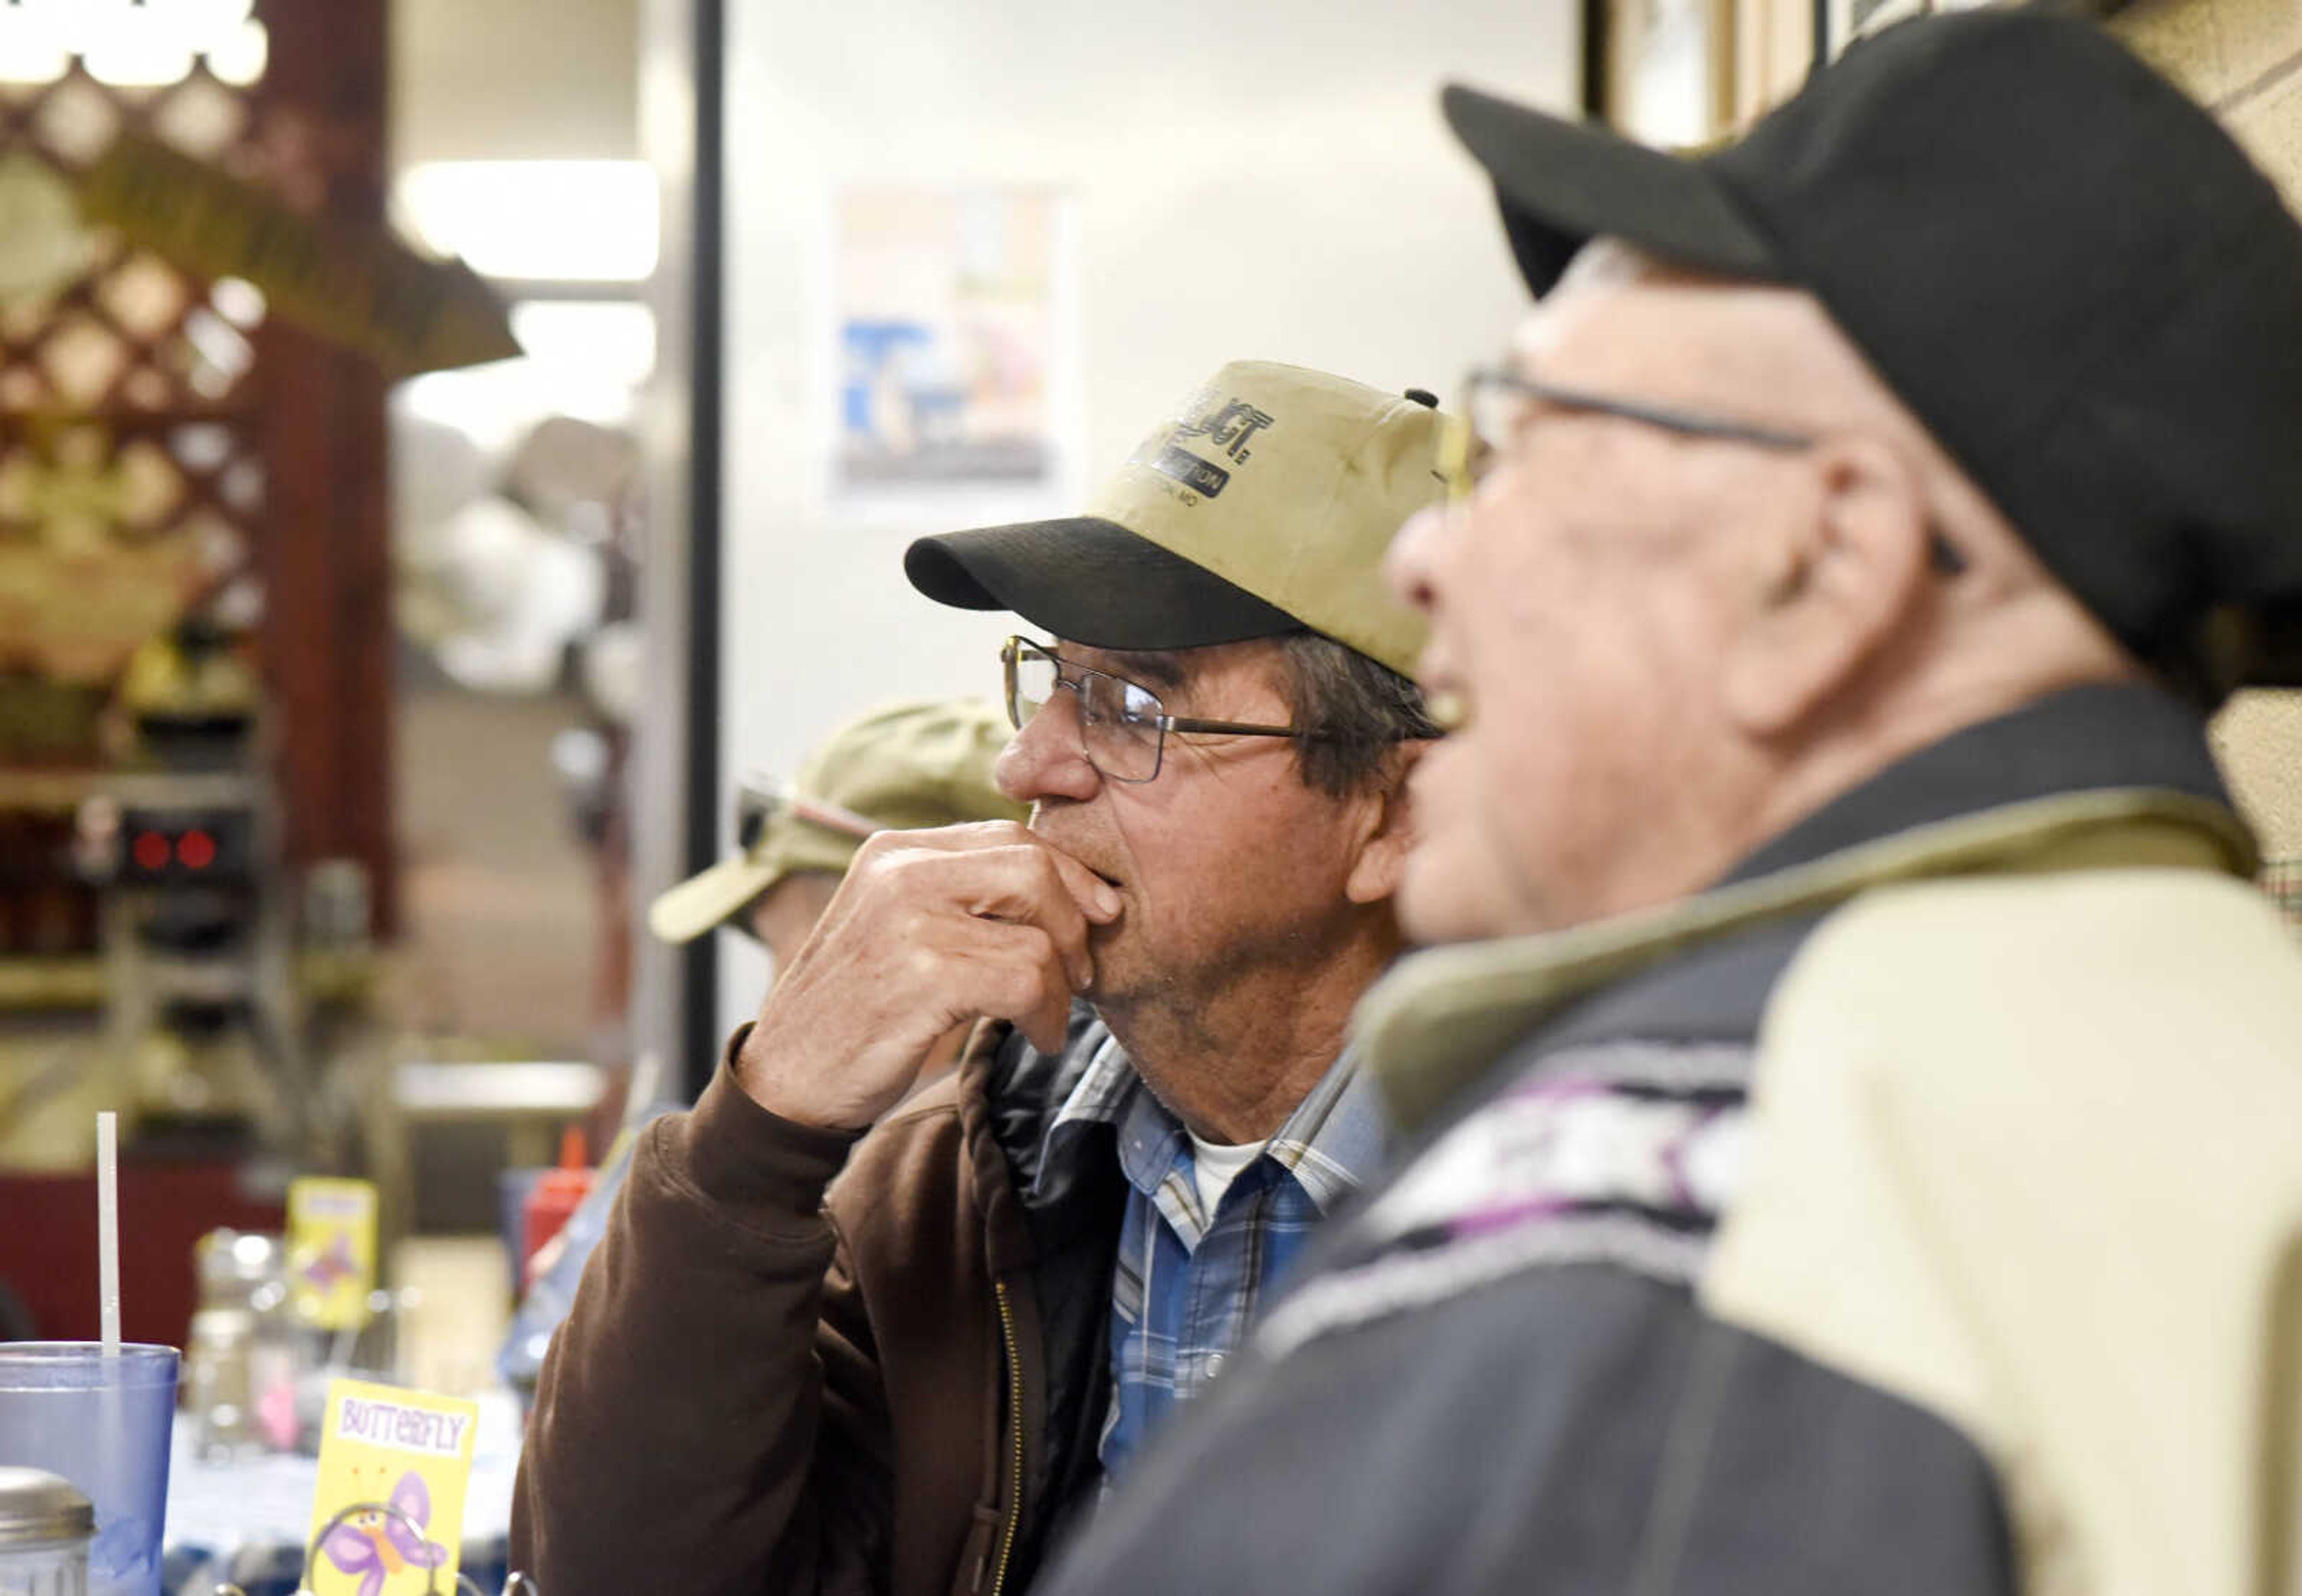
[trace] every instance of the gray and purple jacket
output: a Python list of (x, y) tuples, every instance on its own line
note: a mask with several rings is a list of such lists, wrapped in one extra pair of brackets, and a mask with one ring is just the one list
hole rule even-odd
[(2249, 882), (2254, 846), (2217, 779), (2198, 717), (2153, 690), (2105, 686), (2061, 693), (1918, 752), (1780, 835), (1713, 889), (1681, 903), (1547, 937), (1437, 950), (1409, 960), (1368, 998), (1358, 1031), (1410, 1149), (1351, 1217), (1336, 1223), (1226, 1375), (1158, 1444), (1042, 1588), (1061, 1593), (1541, 1592), (1546, 1596), (1982, 1596), (1995, 1592), (2271, 1596), (2302, 1575), (2302, 949)]

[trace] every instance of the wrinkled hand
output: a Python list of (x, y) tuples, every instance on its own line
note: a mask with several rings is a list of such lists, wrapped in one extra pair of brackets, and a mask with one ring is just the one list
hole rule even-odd
[(1012, 1021), (1039, 1048), (1054, 1052), (1065, 1037), (1071, 999), (1094, 979), (1088, 931), (1117, 920), (1122, 901), (1110, 884), (1017, 824), (996, 821), (937, 829), (880, 833), (864, 843), (819, 923), (770, 991), (736, 1061), (736, 1080), (755, 1101), (785, 1119), (825, 1129), (860, 1129), (895, 1105), (915, 1083), (936, 1042), (956, 1024), (982, 1015)]

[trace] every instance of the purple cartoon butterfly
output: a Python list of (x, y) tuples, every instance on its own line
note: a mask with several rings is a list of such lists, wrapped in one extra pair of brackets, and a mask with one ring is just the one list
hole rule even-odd
[(326, 1533), (321, 1548), (340, 1573), (362, 1575), (356, 1596), (378, 1596), (387, 1578), (407, 1568), (433, 1569), (444, 1565), (448, 1556), (445, 1547), (424, 1537), (431, 1511), (430, 1493), (422, 1477), (412, 1470), (404, 1474), (391, 1493), (390, 1504), (407, 1518), (372, 1508), (352, 1514)]
[(321, 1291), (330, 1290), (340, 1281), (355, 1278), (358, 1272), (350, 1256), (349, 1235), (339, 1231), (327, 1250), (303, 1269), (304, 1278)]

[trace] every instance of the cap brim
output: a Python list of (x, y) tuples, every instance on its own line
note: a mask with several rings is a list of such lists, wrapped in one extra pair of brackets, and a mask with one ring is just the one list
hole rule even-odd
[(649, 928), (658, 938), (675, 945), (686, 943), (727, 922), (772, 885), (783, 872), (775, 865), (759, 862), (742, 853), (722, 861), (663, 892), (651, 904), (648, 915)]
[(920, 537), (905, 552), (904, 571), (916, 590), (941, 603), (964, 609), (1012, 611), (1055, 637), (1093, 647), (1124, 650), (1164, 650), (1203, 646), (1304, 630), (1304, 623), (1244, 590), (1117, 524), (1101, 517), (1072, 517)]
[(1778, 280), (1787, 275), (1767, 239), (1745, 219), (1726, 186), (1704, 165), (1643, 147), (1600, 128), (1562, 121), (1460, 85), (1448, 85), (1441, 95), (1445, 116), (1456, 135), (1491, 175), (1515, 256), (1530, 288), (1539, 296), (1550, 290), (1581, 245), (1601, 234), (1619, 237), (1672, 264), (1732, 275)]

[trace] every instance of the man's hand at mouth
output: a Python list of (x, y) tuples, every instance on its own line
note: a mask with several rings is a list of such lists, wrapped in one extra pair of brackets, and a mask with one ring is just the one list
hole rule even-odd
[(755, 1101), (786, 1120), (826, 1129), (861, 1129), (901, 1100), (915, 1083), (937, 1041), (957, 1024), (981, 1015), (1011, 1021), (1038, 1047), (1051, 1052), (1063, 1043), (1071, 998), (1094, 980), (1088, 927), (1113, 923), (1122, 911), (1120, 894), (1087, 867), (1014, 823), (988, 822), (932, 830), (881, 833), (866, 842), (815, 930), (770, 991), (735, 1063), (736, 1080)]

